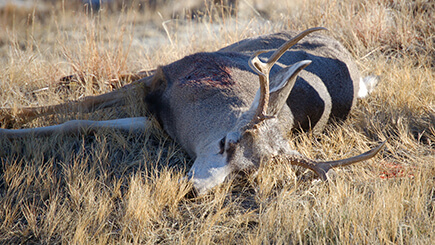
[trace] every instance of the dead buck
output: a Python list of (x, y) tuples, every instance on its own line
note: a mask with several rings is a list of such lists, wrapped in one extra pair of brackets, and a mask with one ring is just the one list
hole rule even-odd
[[(283, 133), (295, 128), (321, 130), (330, 119), (345, 119), (355, 103), (361, 89), (366, 89), (364, 81), (350, 55), (340, 43), (329, 37), (313, 34), (304, 39), (308, 34), (325, 28), (312, 28), (297, 35), (293, 32), (285, 32), (246, 39), (215, 52), (193, 54), (173, 63), (159, 67), (152, 76), (146, 77), (115, 91), (97, 96), (87, 97), (79, 101), (45, 107), (20, 109), (15, 116), (26, 120), (62, 110), (89, 112), (104, 108), (127, 105), (132, 97), (144, 99), (150, 112), (156, 117), (167, 134), (178, 142), (195, 161), (187, 176), (199, 192), (204, 192), (221, 183), (231, 174), (243, 170), (257, 169), (262, 164), (274, 157), (285, 158), (291, 165), (298, 165), (313, 170), (321, 179), (325, 179), (329, 168), (346, 165), (371, 158), (382, 148), (383, 144), (361, 155), (342, 160), (327, 162), (319, 162), (311, 160), (291, 149)], [(105, 127), (127, 130), (144, 130), (150, 123), (146, 117), (102, 121), (76, 120), (53, 126), (28, 129), (0, 129), (1, 137), (15, 138), (30, 135), (46, 135), (56, 133), (77, 133)], [(3, 114), (12, 113), (10, 109), (3, 109)]]

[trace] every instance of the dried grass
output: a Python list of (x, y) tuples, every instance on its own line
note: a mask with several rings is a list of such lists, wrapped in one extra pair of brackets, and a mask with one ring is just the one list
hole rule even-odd
[[(189, 198), (190, 184), (180, 180), (191, 162), (184, 152), (157, 127), (139, 135), (108, 131), (86, 136), (58, 136), (10, 141), (0, 138), (0, 243), (10, 244), (29, 243), (123, 244), (127, 243), (242, 244), (328, 244), (332, 243), (351, 244), (434, 244), (435, 221), (435, 92), (434, 65), (435, 49), (434, 2), (428, 1), (347, 0), (343, 1), (256, 1), (257, 12), (240, 0), (242, 10), (234, 17), (166, 20), (154, 14), (131, 7), (116, 11), (104, 9), (98, 13), (54, 4), (44, 15), (8, 7), (2, 10), (0, 41), (0, 106), (16, 107), (53, 104), (86, 95), (104, 93), (114, 88), (107, 81), (115, 80), (125, 73), (154, 68), (160, 64), (167, 64), (194, 52), (214, 50), (247, 37), (288, 29), (303, 29), (314, 26), (324, 26), (351, 51), (364, 74), (381, 75), (381, 81), (376, 91), (368, 98), (360, 101), (348, 120), (328, 126), (324, 133), (315, 135), (309, 133), (290, 135), (292, 146), (308, 157), (320, 159), (338, 159), (363, 152), (378, 142), (388, 139), (386, 150), (373, 159), (357, 165), (336, 170), (334, 180), (327, 183), (313, 181), (309, 171), (297, 178), (290, 167), (277, 163), (263, 167), (256, 176), (223, 185), (208, 195)], [(20, 126), (31, 127), (59, 123), (72, 118), (108, 119), (120, 116), (140, 116), (143, 110), (133, 106), (90, 115), (68, 114), (39, 119)], [(53, 88), (41, 93), (34, 90), (51, 85), (60, 78), (73, 73), (82, 73), (83, 81), (72, 88), (73, 93), (59, 94)]]

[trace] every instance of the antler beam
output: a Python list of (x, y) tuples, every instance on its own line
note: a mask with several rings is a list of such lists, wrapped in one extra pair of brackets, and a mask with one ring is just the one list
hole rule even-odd
[(328, 29), (321, 27), (317, 27), (306, 30), (302, 32), (292, 39), (288, 41), (281, 46), (274, 52), (266, 63), (262, 62), (259, 58), (260, 54), (268, 52), (264, 50), (259, 51), (250, 57), (249, 62), (249, 66), (259, 75), (260, 87), (260, 98), (259, 103), (254, 116), (251, 123), (254, 125), (268, 118), (266, 114), (267, 109), (269, 101), (269, 74), (271, 69), (282, 55), (290, 48), (303, 38), (309, 34), (316, 31)]
[(357, 156), (335, 161), (317, 162), (302, 156), (293, 155), (285, 156), (285, 159), (289, 161), (290, 164), (295, 165), (301, 166), (309, 169), (313, 171), (323, 180), (327, 180), (326, 174), (331, 168), (336, 167), (349, 165), (358, 162), (370, 159), (378, 153), (385, 145), (386, 141), (383, 141), (379, 146)]

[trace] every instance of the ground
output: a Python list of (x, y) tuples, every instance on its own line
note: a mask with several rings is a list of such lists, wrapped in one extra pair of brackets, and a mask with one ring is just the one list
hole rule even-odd
[[(55, 104), (110, 91), (129, 82), (122, 79), (122, 75), (152, 69), (199, 51), (213, 51), (248, 37), (285, 30), (301, 30), (322, 25), (330, 30), (325, 34), (335, 37), (349, 49), (364, 75), (380, 75), (379, 85), (371, 95), (359, 101), (347, 121), (330, 124), (321, 134), (289, 132), (289, 141), (293, 148), (312, 159), (333, 160), (356, 155), (387, 139), (385, 150), (372, 159), (355, 165), (335, 170), (336, 175), (332, 181), (320, 182), (313, 179), (310, 171), (296, 175), (289, 166), (276, 161), (262, 167), (256, 175), (223, 185), (206, 195), (198, 197), (188, 195), (192, 185), (181, 180), (192, 162), (181, 148), (164, 134), (157, 124), (142, 134), (102, 131), (91, 135), (46, 137), (15, 140), (0, 139), (0, 244), (37, 243), (122, 244), (127, 243), (238, 244), (289, 243), (312, 244), (372, 244), (376, 243), (431, 244), (435, 242), (435, 63), (435, 2), (427, 0), (411, 1), (406, 0), (284, 1), (240, 1), (235, 16), (206, 4), (193, 15), (171, 9), (173, 2), (166, 0), (151, 11), (136, 4), (103, 6), (99, 11), (61, 1), (39, 1), (35, 4), (0, 4), (0, 106), (14, 108)], [(135, 105), (89, 114), (68, 112), (24, 122), (4, 123), (0, 127), (24, 128), (62, 123), (70, 119), (89, 118), (99, 120), (145, 114), (144, 105)], [(81, 78), (66, 85), (58, 85), (61, 78), (73, 74)]]

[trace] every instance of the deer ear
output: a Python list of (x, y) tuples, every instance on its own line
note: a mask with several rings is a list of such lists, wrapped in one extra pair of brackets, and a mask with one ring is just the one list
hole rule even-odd
[(267, 115), (274, 116), (278, 115), (282, 108), (286, 102), (291, 91), (295, 83), (297, 76), (301, 70), (308, 66), (312, 62), (309, 60), (303, 60), (281, 70), (273, 76), (270, 80), (270, 95), (269, 104), (267, 112)]

